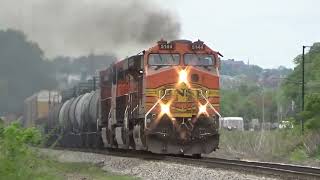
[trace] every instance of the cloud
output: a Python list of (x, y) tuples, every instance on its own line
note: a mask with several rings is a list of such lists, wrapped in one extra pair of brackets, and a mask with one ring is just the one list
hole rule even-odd
[(47, 56), (66, 55), (71, 55), (76, 56), (86, 54), (93, 51), (101, 53), (106, 52), (112, 52), (119, 55), (128, 55), (127, 53), (131, 51), (136, 51), (140, 48), (145, 47), (162, 38), (169, 39), (174, 39), (179, 38), (180, 32), (180, 23), (175, 14), (168, 10), (160, 7), (156, 1), (130, 0), (97, 0), (93, 1), (85, 0), (30, 0), (26, 1), (16, 0), (1, 0), (0, 5), (1, 9), (0, 14), (0, 28), (4, 29), (8, 28), (12, 28), (23, 31), (31, 40), (36, 41), (45, 52)]

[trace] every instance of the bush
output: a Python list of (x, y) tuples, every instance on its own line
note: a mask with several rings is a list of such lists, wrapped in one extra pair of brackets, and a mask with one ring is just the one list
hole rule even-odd
[(318, 153), (320, 153), (320, 132), (314, 131), (312, 131), (308, 133), (304, 136), (303, 143), (303, 145), (307, 154), (312, 157), (315, 156), (317, 156)]
[(15, 180), (26, 179), (34, 179), (39, 171), (37, 171), (41, 166), (41, 162), (34, 151), (30, 147), (30, 145), (36, 145), (40, 143), (41, 137), (40, 132), (33, 128), (25, 129), (22, 128), (19, 123), (13, 123), (7, 127), (1, 126), (0, 129), (0, 177), (3, 179), (11, 179)]
[(291, 153), (290, 158), (291, 161), (296, 162), (303, 161), (307, 159), (308, 157), (308, 156), (304, 149), (300, 147), (296, 149)]
[(52, 159), (40, 152), (36, 151), (37, 148), (29, 147), (40, 145), (42, 137), (38, 129), (33, 128), (23, 129), (18, 123), (14, 123), (6, 127), (0, 124), (0, 180), (42, 180), (69, 179), (69, 176), (73, 177), (74, 176), (84, 179), (132, 179), (126, 177), (118, 176), (114, 176), (111, 174), (107, 174), (99, 168), (91, 164), (77, 163), (60, 163)]
[(308, 95), (306, 99), (306, 111), (302, 113), (303, 117), (306, 121), (306, 128), (312, 130), (319, 130), (320, 128), (320, 115), (319, 111), (320, 107), (320, 93), (314, 93), (309, 95)]

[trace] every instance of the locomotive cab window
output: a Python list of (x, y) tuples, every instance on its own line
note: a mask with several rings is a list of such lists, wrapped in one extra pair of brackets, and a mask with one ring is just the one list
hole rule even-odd
[(180, 55), (178, 54), (151, 54), (150, 53), (148, 62), (149, 66), (161, 67), (166, 66), (170, 66), (179, 65), (180, 61)]
[(184, 57), (184, 61), (185, 65), (200, 66), (214, 66), (215, 64), (215, 59), (213, 55), (203, 54), (185, 54)]

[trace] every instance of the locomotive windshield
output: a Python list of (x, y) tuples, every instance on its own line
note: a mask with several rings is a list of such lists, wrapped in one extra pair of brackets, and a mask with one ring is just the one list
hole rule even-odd
[(179, 65), (180, 54), (150, 54), (149, 57), (149, 62), (148, 60), (149, 65), (154, 66), (166, 66)]
[(215, 59), (213, 55), (203, 54), (185, 54), (184, 57), (184, 61), (185, 65), (203, 66), (213, 66), (215, 61)]

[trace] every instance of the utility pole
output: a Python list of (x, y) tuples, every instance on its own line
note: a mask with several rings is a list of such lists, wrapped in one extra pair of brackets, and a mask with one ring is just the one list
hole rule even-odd
[(265, 120), (265, 97), (264, 90), (263, 88), (262, 97), (262, 121), (264, 124)]
[[(301, 106), (302, 113), (304, 111), (304, 107), (305, 101), (304, 103), (305, 97), (304, 99), (305, 95), (305, 72), (304, 74), (305, 70), (305, 48), (310, 47), (312, 46), (303, 46), (302, 53), (302, 80), (301, 89), (302, 87), (301, 92), (301, 100), (302, 100), (301, 104), (302, 108)], [(301, 121), (301, 131), (303, 135), (304, 132), (304, 120), (302, 116)]]
[[(305, 80), (304, 73), (305, 67), (304, 69), (305, 59), (305, 50), (306, 46), (303, 46), (302, 55), (302, 83), (301, 88), (302, 86), (301, 93), (302, 106), (301, 109), (303, 113), (304, 110), (304, 104), (305, 88)], [(304, 120), (302, 116), (301, 118), (301, 131), (303, 135), (304, 132)]]
[(262, 98), (262, 117), (261, 130), (263, 131), (265, 126), (264, 122), (265, 124), (265, 94), (264, 85), (262, 84), (261, 88), (262, 88), (261, 92)]

